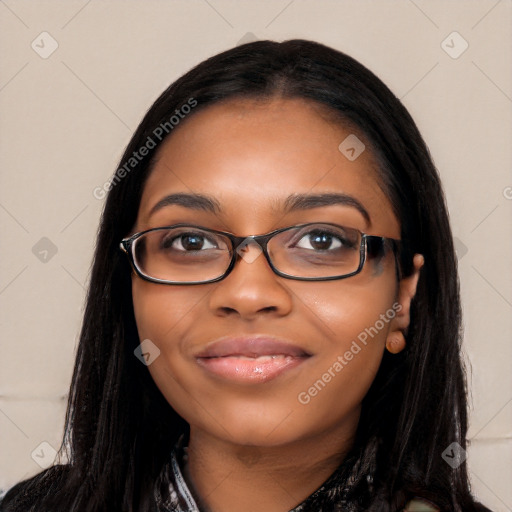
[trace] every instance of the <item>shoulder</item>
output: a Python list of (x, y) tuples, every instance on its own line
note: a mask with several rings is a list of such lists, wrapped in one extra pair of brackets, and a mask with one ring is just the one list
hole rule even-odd
[(408, 502), (402, 512), (438, 512), (441, 510), (435, 504), (429, 501), (422, 498), (418, 498), (416, 497)]
[(0, 512), (31, 512), (37, 510), (37, 506), (41, 499), (45, 497), (50, 496), (58, 490), (62, 481), (69, 473), (70, 465), (58, 465), (50, 467), (30, 478), (19, 482), (7, 490), (6, 494), (0, 500)]
[[(441, 508), (439, 506), (432, 502), (423, 498), (416, 497), (408, 502), (402, 512), (441, 512)], [(474, 512), (492, 512), (492, 511), (480, 503), (474, 502), (471, 510)]]

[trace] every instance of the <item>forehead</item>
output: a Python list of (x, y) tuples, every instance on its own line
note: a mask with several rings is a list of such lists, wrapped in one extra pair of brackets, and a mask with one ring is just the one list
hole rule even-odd
[[(214, 198), (217, 207), (214, 215), (224, 223), (224, 227), (258, 232), (285, 212), (285, 199), (294, 194), (338, 193), (355, 198), (368, 211), (370, 219), (360, 226), (366, 229), (380, 229), (381, 234), (399, 235), (399, 226), (386, 195), (380, 187), (376, 162), (363, 135), (336, 121), (316, 104), (300, 99), (274, 99), (270, 101), (234, 100), (209, 106), (185, 119), (160, 147), (152, 170), (144, 186), (137, 223), (139, 228), (152, 226), (166, 218), (164, 212), (183, 207), (175, 205), (151, 213), (156, 204), (165, 196), (176, 192), (205, 194)], [(346, 214), (356, 219), (356, 210), (345, 205)], [(205, 211), (199, 214), (202, 219), (207, 215)], [(364, 217), (359, 211), (359, 222)]]

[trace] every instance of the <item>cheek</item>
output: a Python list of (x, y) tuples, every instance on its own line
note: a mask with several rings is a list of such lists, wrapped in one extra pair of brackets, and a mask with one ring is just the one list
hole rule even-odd
[(155, 342), (172, 338), (179, 340), (179, 337), (172, 336), (172, 330), (180, 330), (190, 317), (194, 315), (194, 308), (199, 307), (203, 296), (192, 293), (192, 290), (177, 286), (169, 286), (150, 283), (137, 278), (133, 278), (132, 285), (132, 292), (134, 312), (140, 340), (149, 338)]
[(332, 348), (342, 352), (350, 347), (352, 341), (358, 339), (364, 344), (365, 338), (377, 341), (372, 345), (379, 345), (378, 341), (386, 338), (390, 322), (395, 316), (393, 305), (397, 297), (398, 287), (393, 273), (387, 270), (377, 277), (372, 269), (367, 276), (363, 275), (336, 282), (319, 283), (314, 286), (303, 286), (295, 292), (305, 306), (303, 309), (310, 322), (314, 322), (316, 329), (330, 339)]
[(391, 273), (391, 279), (385, 274), (375, 281), (373, 286), (358, 286), (357, 280), (341, 282), (329, 288), (324, 285), (315, 289), (302, 290), (301, 299), (305, 305), (308, 318), (329, 342), (318, 355), (318, 360), (313, 371), (303, 383), (299, 403), (307, 405), (311, 415), (322, 417), (331, 415), (335, 409), (342, 415), (359, 404), (371, 385), (379, 368), (391, 322), (396, 314), (396, 284)]
[(190, 414), (190, 393), (195, 394), (187, 381), (188, 369), (184, 364), (181, 341), (197, 319), (198, 315), (198, 310), (207, 296), (207, 292), (199, 293), (192, 287), (187, 288), (175, 286), (155, 285), (133, 277), (132, 284), (132, 292), (134, 312), (139, 338), (141, 342), (148, 339), (158, 347), (159, 352), (157, 357), (148, 365), (148, 370), (155, 383), (171, 406), (183, 417), (188, 418)]

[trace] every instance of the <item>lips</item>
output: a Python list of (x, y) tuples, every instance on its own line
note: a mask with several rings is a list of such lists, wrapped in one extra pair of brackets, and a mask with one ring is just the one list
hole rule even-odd
[(196, 355), (196, 357), (203, 358), (223, 357), (234, 356), (244, 356), (250, 358), (256, 358), (260, 356), (285, 355), (286, 356), (299, 357), (309, 355), (306, 351), (297, 346), (275, 338), (259, 336), (256, 337), (223, 338), (211, 344)]
[(259, 335), (261, 336), (241, 337), (234, 338), (230, 337), (222, 338), (210, 344), (199, 352), (195, 357), (199, 365), (208, 372), (220, 377), (241, 382), (261, 383), (272, 379), (298, 366), (312, 355), (300, 347), (282, 339)]

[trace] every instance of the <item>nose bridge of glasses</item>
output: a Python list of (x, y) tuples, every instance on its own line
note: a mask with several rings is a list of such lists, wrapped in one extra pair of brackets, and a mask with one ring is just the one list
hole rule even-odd
[(233, 242), (234, 253), (241, 259), (242, 259), (247, 263), (253, 263), (261, 254), (266, 248), (266, 244), (268, 237), (264, 235), (251, 235), (246, 237), (234, 237)]

